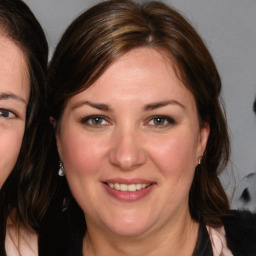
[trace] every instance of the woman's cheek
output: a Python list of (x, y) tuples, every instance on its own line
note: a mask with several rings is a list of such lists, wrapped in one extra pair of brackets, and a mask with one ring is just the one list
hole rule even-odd
[(103, 157), (106, 155), (105, 150), (106, 147), (104, 145), (103, 140), (92, 138), (91, 139), (89, 135), (85, 136), (74, 136), (73, 139), (70, 139), (70, 135), (68, 138), (63, 138), (63, 144), (62, 150), (63, 156), (64, 166), (67, 171), (71, 171), (77, 173), (77, 174), (82, 173), (88, 173), (93, 172), (97, 169), (97, 165), (103, 161)]
[(1, 142), (0, 147), (0, 156), (1, 154), (0, 163), (0, 187), (2, 186), (12, 171), (17, 161), (21, 146), (24, 133), (24, 126), (20, 126), (18, 125), (14, 128), (16, 129), (2, 130), (0, 137)]

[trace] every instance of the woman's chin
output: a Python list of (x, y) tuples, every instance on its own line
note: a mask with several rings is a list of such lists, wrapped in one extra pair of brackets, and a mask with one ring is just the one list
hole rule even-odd
[(138, 237), (144, 234), (149, 230), (152, 225), (153, 224), (149, 223), (144, 217), (144, 220), (138, 217), (139, 218), (129, 218), (125, 217), (127, 218), (118, 218), (120, 219), (113, 222), (113, 220), (108, 227), (109, 231), (114, 234), (119, 236), (128, 237)]
[(133, 238), (142, 236), (147, 230), (147, 228), (145, 227), (132, 226), (128, 227), (112, 227), (112, 232), (115, 236), (116, 235), (123, 237), (129, 237)]

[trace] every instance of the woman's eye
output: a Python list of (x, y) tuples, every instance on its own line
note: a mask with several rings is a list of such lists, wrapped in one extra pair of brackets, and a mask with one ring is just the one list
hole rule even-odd
[(92, 126), (96, 127), (105, 126), (109, 124), (109, 123), (106, 119), (105, 117), (101, 116), (90, 116), (86, 117), (82, 119), (82, 123), (88, 125), (88, 126)]
[(170, 118), (171, 117), (161, 116), (154, 116), (156, 117), (152, 117), (149, 121), (148, 124), (151, 126), (161, 127), (165, 127), (171, 124), (174, 124), (175, 123), (174, 119)]
[(7, 118), (15, 118), (16, 115), (11, 111), (6, 109), (0, 109), (0, 117)]

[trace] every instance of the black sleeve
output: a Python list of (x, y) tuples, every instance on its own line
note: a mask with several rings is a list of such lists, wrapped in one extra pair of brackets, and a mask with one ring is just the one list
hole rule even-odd
[(226, 234), (227, 244), (229, 248), (232, 252), (234, 256), (256, 256), (256, 215), (246, 211), (233, 211), (235, 210), (229, 212), (231, 213), (223, 218), (223, 222), (225, 229)]

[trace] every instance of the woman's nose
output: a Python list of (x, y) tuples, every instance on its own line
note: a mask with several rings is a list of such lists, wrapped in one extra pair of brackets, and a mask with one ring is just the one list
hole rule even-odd
[(111, 164), (112, 164), (119, 167), (120, 169), (125, 170), (133, 170), (144, 164), (146, 161), (146, 152), (143, 146), (142, 139), (139, 133), (134, 130), (135, 131), (117, 132), (113, 135), (112, 146), (109, 153), (109, 157)]

